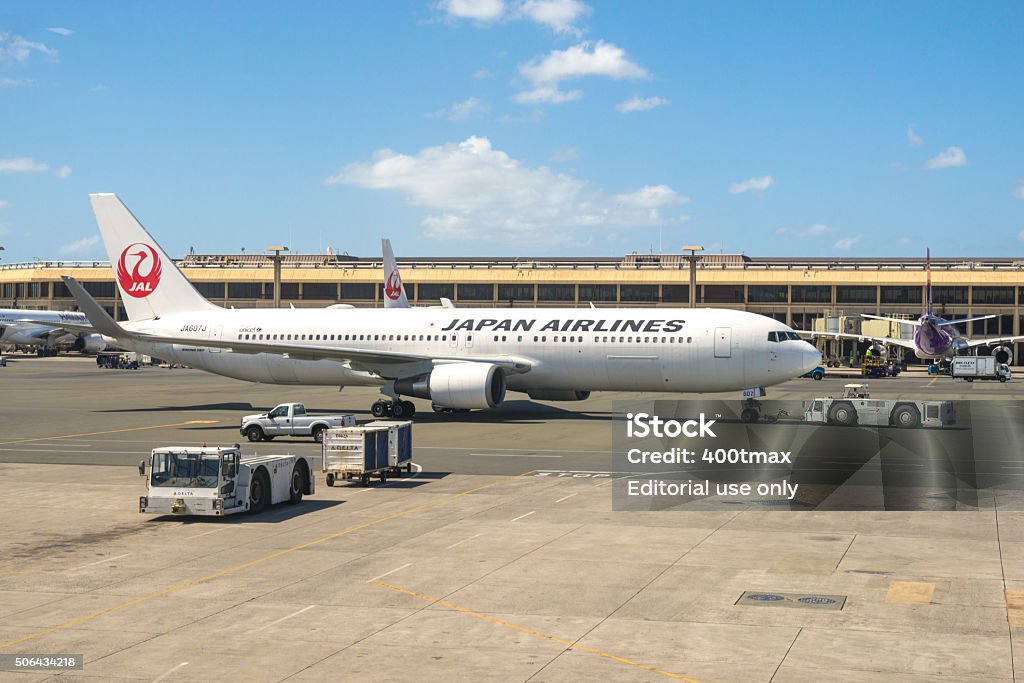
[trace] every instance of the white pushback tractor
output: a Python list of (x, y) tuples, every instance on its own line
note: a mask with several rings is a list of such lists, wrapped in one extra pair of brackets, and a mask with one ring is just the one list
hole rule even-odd
[[(258, 513), (270, 505), (284, 502), (299, 503), (305, 493), (311, 495), (315, 492), (315, 481), (307, 461), (299, 455), (242, 455), (239, 446), (229, 447), (165, 447), (153, 449), (150, 460), (147, 495), (139, 498), (139, 513), (212, 516), (221, 516), (244, 512)], [(139, 474), (146, 477), (146, 461), (141, 461)]]
[(804, 420), (808, 422), (850, 426), (891, 426), (905, 428), (930, 427), (941, 427), (955, 424), (956, 415), (953, 403), (949, 401), (930, 401), (906, 399), (871, 399), (867, 384), (846, 384), (842, 396), (814, 399), (805, 411)]

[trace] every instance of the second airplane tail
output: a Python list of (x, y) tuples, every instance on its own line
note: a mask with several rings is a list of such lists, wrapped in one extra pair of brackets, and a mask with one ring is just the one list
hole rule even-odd
[(90, 194), (92, 205), (128, 318), (132, 321), (159, 318), (170, 314), (218, 308), (199, 293), (141, 224), (114, 193)]
[(384, 308), (406, 308), (410, 307), (389, 239), (384, 238), (382, 244), (384, 275)]

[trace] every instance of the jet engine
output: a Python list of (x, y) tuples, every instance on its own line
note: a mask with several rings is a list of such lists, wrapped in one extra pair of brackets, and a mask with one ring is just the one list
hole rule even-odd
[(1010, 346), (1003, 345), (1001, 346), (992, 347), (990, 355), (996, 358), (996, 362), (1000, 363), (1011, 364), (1013, 359), (1013, 353)]
[(102, 335), (93, 333), (83, 335), (77, 338), (72, 345), (72, 350), (81, 352), (87, 354), (94, 355), (106, 349), (107, 344)]
[(569, 390), (535, 390), (527, 392), (531, 399), (537, 400), (552, 401), (582, 401), (588, 399), (591, 392), (587, 391)]
[(479, 409), (494, 408), (504, 400), (506, 389), (506, 382), (504, 372), (500, 367), (487, 363), (462, 362), (437, 366), (430, 373), (411, 378), (402, 379), (395, 382), (395, 391), (403, 395), (413, 396), (430, 400), (436, 405), (448, 408), (461, 409)]

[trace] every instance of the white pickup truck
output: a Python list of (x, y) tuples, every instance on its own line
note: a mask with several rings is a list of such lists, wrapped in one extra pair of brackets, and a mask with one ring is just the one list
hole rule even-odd
[(319, 416), (307, 415), (304, 403), (283, 403), (267, 413), (244, 416), (241, 421), (240, 433), (251, 441), (268, 441), (277, 436), (311, 436), (316, 442), (322, 442), (324, 433), (327, 429), (356, 426), (354, 415), (337, 415)]

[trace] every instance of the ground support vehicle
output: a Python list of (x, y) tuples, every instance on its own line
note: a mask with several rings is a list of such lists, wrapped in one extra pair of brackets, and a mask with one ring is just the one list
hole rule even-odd
[(365, 426), (331, 429), (325, 432), (322, 444), (322, 469), (328, 486), (334, 486), (336, 481), (343, 480), (358, 479), (364, 486), (369, 484), (371, 477), (376, 476), (382, 484), (387, 482), (387, 474), (392, 468), (389, 453), (389, 435), (391, 428), (387, 426)]
[(366, 424), (365, 427), (386, 427), (388, 431), (388, 459), (391, 470), (396, 473), (403, 471), (411, 473), (412, 463), (412, 421), (375, 421)]
[(1006, 363), (999, 363), (994, 356), (962, 356), (953, 358), (951, 368), (951, 375), (955, 378), (961, 378), (968, 382), (976, 380), (997, 380), (1001, 382), (1005, 382), (1012, 377), (1012, 373)]
[(821, 365), (804, 374), (800, 378), (810, 378), (819, 381), (823, 379), (825, 375), (825, 369)]
[[(153, 449), (149, 463), (148, 492), (139, 499), (139, 513), (214, 516), (223, 516), (247, 511), (257, 513), (270, 505), (284, 502), (299, 503), (305, 493), (311, 495), (315, 492), (315, 481), (308, 463), (302, 456), (286, 455), (241, 455), (239, 446), (229, 447), (196, 447), (176, 446)], [(140, 474), (146, 477), (146, 461), (140, 462)]]
[(351, 414), (318, 416), (308, 415), (303, 403), (282, 403), (267, 413), (244, 416), (241, 420), (240, 433), (252, 442), (261, 441), (269, 441), (278, 436), (311, 436), (316, 442), (322, 442), (324, 432), (329, 429), (356, 425), (355, 417)]
[(954, 424), (956, 419), (955, 409), (951, 401), (928, 401), (904, 399), (871, 399), (867, 384), (847, 384), (841, 397), (824, 397), (811, 401), (804, 414), (804, 421), (834, 425), (892, 426), (905, 428), (928, 427), (941, 427)]

